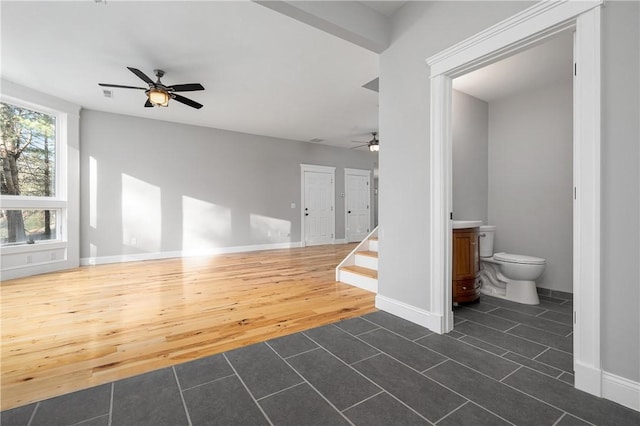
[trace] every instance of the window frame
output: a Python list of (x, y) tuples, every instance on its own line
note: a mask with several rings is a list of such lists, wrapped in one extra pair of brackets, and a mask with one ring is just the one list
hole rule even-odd
[(8, 254), (26, 253), (40, 251), (46, 247), (51, 249), (66, 248), (68, 241), (67, 225), (68, 213), (68, 194), (67, 190), (68, 168), (68, 138), (67, 113), (59, 110), (23, 100), (15, 97), (2, 94), (0, 98), (0, 102), (55, 117), (55, 195), (48, 197), (44, 196), (0, 195), (0, 209), (5, 210), (56, 210), (56, 238), (49, 240), (37, 240), (35, 244), (21, 243), (1, 246), (3, 253)]

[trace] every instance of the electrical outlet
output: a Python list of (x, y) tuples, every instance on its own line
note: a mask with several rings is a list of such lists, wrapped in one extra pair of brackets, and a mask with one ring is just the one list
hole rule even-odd
[(52, 260), (56, 260), (56, 253), (54, 252), (53, 251), (50, 255), (50, 259)]
[(26, 262), (27, 264), (31, 264), (32, 262), (32, 257), (31, 255), (27, 255), (26, 258)]

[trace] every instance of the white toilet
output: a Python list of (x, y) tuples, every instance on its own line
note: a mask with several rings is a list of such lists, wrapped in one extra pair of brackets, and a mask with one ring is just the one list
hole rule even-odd
[(542, 258), (506, 253), (493, 253), (493, 246), (496, 226), (480, 226), (480, 257), (481, 269), (480, 273), (482, 282), (481, 293), (525, 304), (535, 305), (539, 304), (539, 300), (535, 282), (544, 272), (546, 261)]

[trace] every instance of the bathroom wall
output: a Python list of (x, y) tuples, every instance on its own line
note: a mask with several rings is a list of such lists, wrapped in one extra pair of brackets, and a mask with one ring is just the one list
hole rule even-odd
[(537, 282), (538, 287), (568, 292), (572, 292), (572, 123), (572, 84), (570, 79), (565, 82), (544, 88), (521, 93), (489, 103), (488, 146), (488, 215), (489, 223), (497, 226), (494, 252), (502, 251), (545, 258), (547, 262), (545, 273)]
[(487, 102), (458, 91), (454, 90), (452, 102), (452, 139), (453, 161), (453, 219), (458, 220), (482, 220), (486, 225), (488, 216), (488, 106)]

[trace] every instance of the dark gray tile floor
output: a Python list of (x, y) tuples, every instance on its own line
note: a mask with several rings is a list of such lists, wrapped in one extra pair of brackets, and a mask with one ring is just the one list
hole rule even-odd
[(105, 425), (169, 425), (420, 425), (640, 425), (640, 414), (612, 402), (594, 397), (573, 388), (571, 333), (571, 299), (561, 293), (543, 297), (540, 306), (528, 306), (484, 296), (479, 303), (455, 308), (455, 331), (441, 336), (382, 311), (202, 359), (43, 401), (0, 413), (0, 425)]

